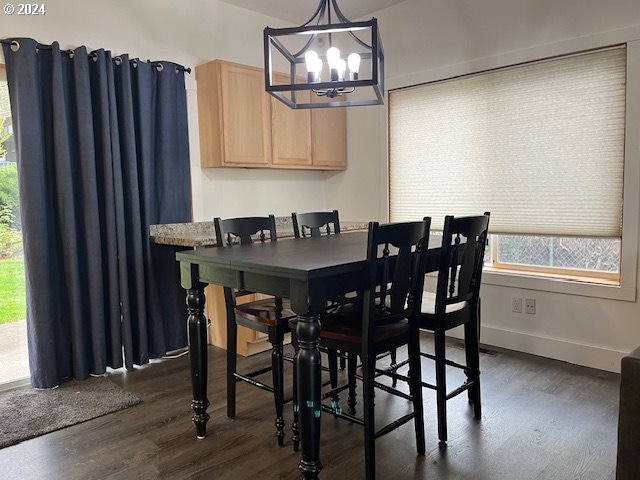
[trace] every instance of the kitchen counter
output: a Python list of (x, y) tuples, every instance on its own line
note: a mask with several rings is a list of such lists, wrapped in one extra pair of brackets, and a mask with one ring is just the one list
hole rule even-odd
[[(216, 245), (216, 239), (214, 225), (213, 221), (184, 223), (149, 225), (151, 242), (157, 244), (179, 246), (190, 248)], [(294, 236), (291, 217), (276, 217), (276, 228), (279, 238), (285, 238)], [(341, 232), (345, 232), (359, 230), (366, 230), (368, 227), (368, 222), (340, 222)]]

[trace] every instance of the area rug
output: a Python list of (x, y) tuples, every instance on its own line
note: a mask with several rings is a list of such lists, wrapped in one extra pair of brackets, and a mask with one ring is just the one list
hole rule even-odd
[(142, 401), (139, 397), (123, 389), (105, 377), (93, 377), (86, 380), (65, 382), (53, 390), (37, 390), (30, 387), (22, 387), (0, 393), (0, 449), (38, 436), (136, 405)]

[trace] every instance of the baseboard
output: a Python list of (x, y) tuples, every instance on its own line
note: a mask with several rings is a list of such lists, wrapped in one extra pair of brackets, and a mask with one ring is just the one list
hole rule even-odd
[(2, 383), (0, 383), (0, 392), (1, 392), (14, 389), (20, 387), (30, 385), (30, 381), (29, 377), (25, 377), (23, 378)]
[[(619, 373), (621, 359), (628, 353), (599, 346), (578, 343), (560, 339), (486, 325), (482, 325), (481, 343), (485, 345), (492, 345), (513, 350), (568, 362), (574, 364)], [(451, 336), (461, 338), (461, 330), (452, 330)]]

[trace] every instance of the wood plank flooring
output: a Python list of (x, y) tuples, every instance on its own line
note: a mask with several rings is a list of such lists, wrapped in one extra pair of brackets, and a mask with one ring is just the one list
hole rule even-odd
[[(483, 420), (476, 422), (464, 394), (449, 402), (449, 446), (444, 452), (437, 447), (435, 392), (424, 390), (427, 449), (426, 457), (416, 456), (412, 423), (408, 424), (376, 441), (378, 479), (571, 480), (614, 480), (619, 375), (533, 356), (486, 347), (489, 351), (481, 355), (483, 402)], [(189, 407), (191, 396), (188, 357), (159, 361), (131, 372), (113, 372), (109, 378), (145, 400), (140, 405), (0, 450), (0, 479), (298, 479), (298, 457), (290, 447), (291, 407), (286, 408), (287, 434), (284, 447), (278, 448), (274, 435), (274, 409), (271, 394), (239, 383), (237, 417), (233, 422), (226, 418), (224, 376), (225, 352), (211, 346), (209, 379), (210, 419), (207, 439), (196, 440)], [(363, 477), (363, 435), (362, 428), (323, 414), (321, 455), (324, 479), (357, 479)], [(408, 402), (381, 392), (376, 394), (376, 414), (381, 422), (411, 410)], [(239, 360), (239, 368), (250, 369), (269, 361), (269, 353)], [(451, 341), (447, 352), (454, 359), (462, 360), (463, 352), (456, 341)], [(422, 374), (433, 378), (433, 365), (425, 359)], [(423, 333), (423, 346), (431, 348), (431, 336)], [(451, 388), (460, 375), (453, 371), (449, 375)], [(291, 365), (287, 365), (287, 386), (290, 390)]]

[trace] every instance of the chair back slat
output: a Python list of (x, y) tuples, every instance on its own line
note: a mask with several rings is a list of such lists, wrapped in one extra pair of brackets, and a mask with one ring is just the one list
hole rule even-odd
[(415, 247), (410, 248), (405, 246), (399, 249), (395, 262), (391, 293), (391, 313), (396, 314), (400, 313), (406, 308), (408, 297), (411, 291), (411, 282), (413, 279), (413, 262), (415, 251)]
[(299, 214), (294, 212), (292, 215), (294, 234), (295, 238), (313, 237), (322, 235), (324, 230), (324, 234), (328, 235), (341, 233), (340, 230), (339, 215), (336, 209), (331, 212), (312, 212)]
[(444, 227), (441, 262), (438, 275), (438, 283), (436, 291), (436, 303), (435, 307), (436, 315), (443, 315), (446, 310), (446, 305), (466, 301), (476, 302), (478, 298), (490, 215), (486, 211), (484, 215), (472, 217), (460, 217), (446, 216)]
[[(260, 242), (273, 241), (277, 241), (277, 235), (275, 223), (275, 216), (271, 214), (266, 217), (242, 217), (226, 219), (222, 219), (218, 217), (214, 218), (214, 225), (216, 236), (216, 247), (231, 247), (238, 244), (244, 245), (253, 243), (253, 237), (257, 236)], [(254, 293), (246, 290), (235, 290), (228, 287), (224, 287), (225, 295), (225, 304), (228, 311), (233, 311), (236, 305), (234, 298)], [(281, 299), (276, 299), (276, 304), (280, 301), (281, 308)], [(267, 240), (266, 233), (270, 234)]]
[[(421, 299), (424, 280), (422, 265), (428, 244), (430, 219), (426, 217), (425, 221), (381, 225), (374, 221), (369, 224), (367, 259), (368, 263), (368, 289), (363, 299), (369, 306), (363, 310), (370, 313), (368, 321), (363, 321), (363, 339), (372, 338), (372, 330), (377, 325), (381, 325), (412, 317), (416, 311), (416, 306)], [(376, 287), (379, 291), (378, 295), (371, 293), (376, 291)]]
[(276, 241), (277, 237), (274, 214), (267, 217), (243, 217), (227, 219), (215, 218), (214, 223), (216, 235), (216, 243), (218, 247), (227, 246), (231, 246), (239, 243), (241, 245), (253, 243), (255, 237), (257, 236), (257, 240), (264, 243), (267, 239), (271, 241)]

